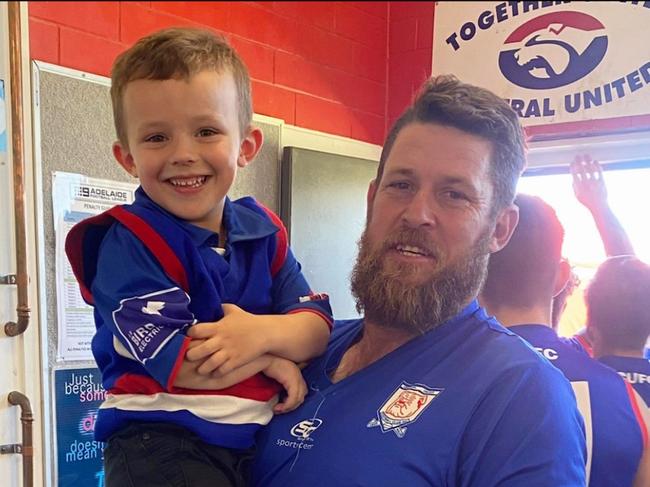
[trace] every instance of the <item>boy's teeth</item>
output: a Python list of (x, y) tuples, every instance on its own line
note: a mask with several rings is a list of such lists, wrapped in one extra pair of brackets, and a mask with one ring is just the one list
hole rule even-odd
[(169, 179), (170, 183), (175, 186), (186, 187), (198, 187), (203, 184), (206, 178), (205, 175), (201, 177), (189, 178)]

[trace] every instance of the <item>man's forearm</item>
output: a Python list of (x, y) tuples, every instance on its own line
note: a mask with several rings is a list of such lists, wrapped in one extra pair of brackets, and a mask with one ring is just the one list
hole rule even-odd
[(591, 208), (591, 212), (602, 240), (606, 253), (608, 257), (619, 255), (635, 254), (630, 240), (625, 230), (616, 216), (608, 205), (595, 208)]

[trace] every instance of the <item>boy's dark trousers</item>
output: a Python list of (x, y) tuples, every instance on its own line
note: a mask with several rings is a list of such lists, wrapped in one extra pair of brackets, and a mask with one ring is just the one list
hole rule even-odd
[(252, 450), (237, 451), (205, 443), (188, 430), (179, 426), (162, 423), (140, 423), (130, 425), (110, 437), (104, 451), (105, 487), (245, 487), (244, 472), (252, 456)]

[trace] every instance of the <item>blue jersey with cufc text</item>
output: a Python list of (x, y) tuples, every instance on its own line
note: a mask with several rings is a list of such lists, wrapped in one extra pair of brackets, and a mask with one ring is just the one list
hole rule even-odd
[(559, 337), (550, 327), (538, 324), (515, 325), (509, 328), (527, 341), (543, 356), (564, 373), (573, 386), (579, 408), (584, 418), (588, 452), (587, 474), (590, 487), (628, 487), (632, 485), (647, 438), (646, 426), (640, 412), (638, 401), (630, 386), (613, 371), (575, 349), (568, 339)]
[(615, 356), (604, 356), (597, 359), (601, 362), (617, 371), (626, 380), (627, 380), (643, 399), (647, 406), (650, 407), (650, 362), (647, 358)]

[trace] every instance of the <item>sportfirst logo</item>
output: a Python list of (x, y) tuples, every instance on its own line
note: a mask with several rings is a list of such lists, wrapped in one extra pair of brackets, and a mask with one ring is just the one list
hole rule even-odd
[(317, 418), (310, 418), (302, 421), (296, 424), (291, 428), (290, 433), (293, 437), (297, 439), (298, 441), (279, 439), (276, 440), (276, 445), (296, 449), (308, 450), (310, 449), (315, 445), (308, 443), (315, 441), (309, 436), (323, 424), (322, 420)]
[(603, 59), (607, 50), (608, 42), (604, 25), (597, 19), (584, 13), (572, 11), (565, 11), (542, 15), (532, 19), (519, 27), (504, 41), (504, 48), (499, 55), (499, 68), (507, 79), (520, 87), (539, 90), (545, 90), (564, 86), (583, 78), (597, 67)]

